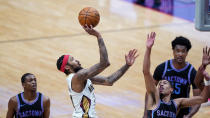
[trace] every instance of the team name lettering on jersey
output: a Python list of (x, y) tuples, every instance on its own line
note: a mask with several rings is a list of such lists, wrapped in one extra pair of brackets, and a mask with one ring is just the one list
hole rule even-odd
[(169, 81), (178, 83), (186, 85), (188, 81), (185, 79), (181, 77), (177, 76), (165, 76), (165, 80), (168, 80)]
[(18, 113), (21, 118), (26, 117), (30, 117), (28, 116), (33, 117), (42, 116), (42, 111), (38, 110), (30, 110), (28, 111), (20, 112)]
[(157, 116), (160, 117), (165, 117), (176, 118), (176, 114), (173, 112), (165, 110), (157, 110)]
[(90, 92), (90, 93), (94, 90), (94, 86), (93, 88), (92, 84), (88, 87)]

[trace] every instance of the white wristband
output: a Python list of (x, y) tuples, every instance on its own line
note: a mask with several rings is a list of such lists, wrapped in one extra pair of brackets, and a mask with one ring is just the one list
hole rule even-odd
[(204, 84), (205, 86), (209, 86), (210, 84), (210, 80), (206, 81), (207, 80), (204, 80)]

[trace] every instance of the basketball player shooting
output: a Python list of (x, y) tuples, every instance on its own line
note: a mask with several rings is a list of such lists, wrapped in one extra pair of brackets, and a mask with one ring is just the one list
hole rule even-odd
[(151, 33), (147, 38), (145, 56), (144, 54), (143, 68), (143, 72), (146, 86), (146, 90), (148, 95), (148, 103), (146, 107), (147, 113), (148, 118), (160, 118), (158, 117), (165, 118), (176, 118), (176, 114), (179, 112), (180, 108), (188, 107), (191, 106), (205, 102), (207, 102), (208, 96), (208, 92), (209, 85), (205, 86), (200, 96), (194, 96), (190, 98), (184, 98), (170, 99), (172, 94), (173, 90), (171, 83), (167, 80), (160, 80), (157, 86), (156, 88), (156, 86), (152, 74), (151, 76), (150, 67), (150, 58), (152, 47), (154, 43), (156, 35), (156, 33), (155, 32), (151, 32)]
[(62, 55), (57, 61), (57, 69), (63, 72), (67, 75), (67, 79), (69, 90), (71, 100), (74, 107), (73, 118), (96, 118), (95, 106), (96, 102), (95, 101), (94, 88), (92, 84), (105, 85), (110, 86), (120, 78), (128, 69), (135, 62), (137, 50), (136, 49), (130, 50), (128, 54), (125, 56), (126, 64), (124, 65), (118, 70), (109, 76), (107, 77), (99, 76), (95, 76), (97, 75), (110, 65), (107, 52), (106, 47), (100, 33), (95, 30), (91, 27), (88, 27), (87, 24), (84, 28), (84, 29), (87, 33), (96, 37), (97, 37), (98, 45), (99, 45), (100, 61), (94, 65), (89, 68), (85, 69), (81, 66), (80, 62), (70, 55)]

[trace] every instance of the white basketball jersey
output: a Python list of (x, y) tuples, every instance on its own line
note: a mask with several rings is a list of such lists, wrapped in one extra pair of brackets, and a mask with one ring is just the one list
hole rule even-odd
[(95, 110), (95, 101), (94, 88), (91, 81), (88, 79), (87, 78), (87, 82), (85, 86), (85, 87), (82, 92), (78, 93), (72, 90), (71, 83), (72, 79), (74, 75), (75, 74), (70, 74), (67, 78), (68, 85), (70, 97), (73, 105), (74, 107), (73, 118), (97, 118)]

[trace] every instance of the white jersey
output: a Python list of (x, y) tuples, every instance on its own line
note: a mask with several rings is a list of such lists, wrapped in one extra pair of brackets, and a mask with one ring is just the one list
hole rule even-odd
[(73, 105), (74, 107), (73, 118), (98, 118), (96, 117), (95, 106), (95, 101), (94, 88), (91, 81), (88, 79), (87, 78), (87, 82), (85, 86), (85, 87), (82, 92), (78, 93), (72, 90), (71, 83), (72, 79), (74, 75), (75, 74), (70, 74), (67, 78), (68, 85), (70, 97)]

